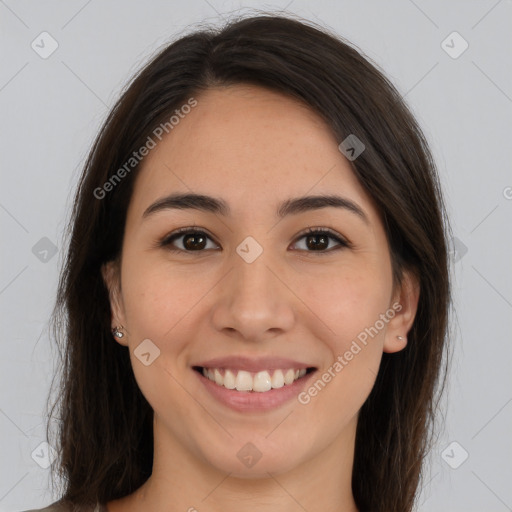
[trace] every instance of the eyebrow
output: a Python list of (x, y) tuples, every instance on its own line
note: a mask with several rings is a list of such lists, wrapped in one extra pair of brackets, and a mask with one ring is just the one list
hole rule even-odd
[[(181, 194), (177, 193), (162, 198), (151, 204), (144, 212), (142, 217), (146, 218), (153, 214), (164, 210), (177, 209), (181, 210), (188, 209), (192, 209), (219, 214), (223, 216), (231, 216), (231, 211), (229, 205), (222, 199), (200, 194), (190, 193)], [(370, 224), (369, 220), (362, 208), (352, 201), (346, 198), (335, 195), (314, 195), (294, 198), (289, 199), (280, 204), (276, 212), (277, 218), (283, 218), (288, 215), (292, 215), (328, 207), (333, 207), (347, 210), (361, 218), (366, 224)]]

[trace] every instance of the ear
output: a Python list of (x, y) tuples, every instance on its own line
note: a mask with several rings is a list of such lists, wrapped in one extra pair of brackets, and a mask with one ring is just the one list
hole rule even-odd
[[(391, 307), (395, 312), (395, 316), (389, 321), (385, 337), (383, 351), (389, 353), (397, 352), (404, 349), (407, 344), (407, 335), (413, 324), (416, 315), (420, 292), (419, 280), (412, 271), (404, 271), (402, 282), (394, 294)], [(402, 339), (398, 338), (399, 335)]]
[[(120, 266), (118, 261), (110, 261), (102, 265), (101, 270), (104, 282), (109, 292), (111, 315), (111, 328), (123, 326), (126, 326), (124, 309), (124, 305), (122, 300), (120, 276)], [(125, 336), (122, 338), (113, 337), (120, 345), (128, 346), (127, 337)]]

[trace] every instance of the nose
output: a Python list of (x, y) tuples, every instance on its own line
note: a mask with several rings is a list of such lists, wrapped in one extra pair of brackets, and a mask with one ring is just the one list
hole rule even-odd
[(263, 341), (273, 337), (278, 337), (293, 327), (295, 320), (294, 304), (298, 300), (286, 282), (286, 277), (266, 255), (264, 251), (255, 261), (249, 263), (237, 254), (232, 255), (233, 268), (225, 277), (219, 288), (220, 291), (213, 308), (212, 320), (216, 329), (231, 337), (237, 336), (241, 339), (254, 342)]

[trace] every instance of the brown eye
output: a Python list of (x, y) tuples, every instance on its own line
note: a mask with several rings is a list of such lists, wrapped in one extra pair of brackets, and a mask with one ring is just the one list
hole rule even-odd
[(306, 245), (309, 249), (316, 250), (324, 250), (328, 248), (329, 242), (330, 237), (323, 234), (317, 234), (315, 235), (308, 235), (304, 238), (306, 238)]
[[(305, 249), (299, 249), (308, 252), (316, 252), (320, 254), (328, 253), (343, 247), (349, 247), (349, 243), (330, 230), (320, 229), (315, 230), (310, 228), (307, 232), (300, 236), (299, 240), (305, 239)], [(337, 245), (329, 247), (330, 241), (336, 241)]]
[(205, 245), (206, 237), (201, 234), (187, 234), (183, 236), (183, 244), (185, 248), (189, 250), (193, 250), (204, 249)]
[[(165, 247), (172, 251), (187, 252), (200, 252), (207, 248), (209, 249), (212, 247), (207, 247), (207, 241), (212, 239), (205, 232), (198, 230), (193, 230), (189, 228), (185, 228), (166, 237), (160, 242), (160, 246)], [(178, 241), (183, 248), (175, 247), (174, 243)]]
[[(159, 242), (159, 247), (165, 247), (168, 251), (185, 253), (198, 252), (203, 252), (208, 249), (217, 249), (219, 247), (206, 232), (197, 229), (183, 228), (166, 236), (163, 240)], [(319, 255), (326, 254), (345, 247), (351, 247), (350, 243), (342, 238), (334, 232), (327, 228), (317, 229), (310, 228), (296, 240), (300, 240), (305, 239), (305, 247), (298, 249), (304, 252), (315, 253)], [(208, 241), (212, 242), (213, 246), (208, 247)], [(181, 247), (176, 245), (181, 243)], [(334, 240), (334, 246), (331, 245)]]

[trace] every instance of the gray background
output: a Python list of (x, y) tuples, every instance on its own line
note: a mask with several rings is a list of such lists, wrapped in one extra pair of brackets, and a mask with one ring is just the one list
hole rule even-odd
[[(433, 453), (418, 511), (500, 512), (512, 509), (512, 379), (510, 369), (512, 358), (512, 250), (510, 222), (512, 209), (511, 134), (512, 94), (511, 38), (512, 0), (434, 1), (291, 1), (270, 3), (203, 0), (190, 0), (186, 5), (167, 1), (26, 1), (0, 0), (1, 67), (0, 72), (0, 156), (1, 160), (0, 223), (2, 238), (0, 282), (1, 347), (0, 370), (0, 512), (43, 506), (57, 498), (48, 491), (49, 470), (41, 467), (48, 458), (42, 416), (56, 357), (46, 329), (62, 259), (62, 234), (80, 168), (101, 122), (129, 78), (162, 44), (184, 33), (191, 23), (220, 22), (235, 10), (246, 14), (253, 9), (286, 10), (333, 28), (381, 66), (407, 100), (429, 140), (439, 168), (454, 231), (455, 350), (445, 410), (445, 428)], [(30, 45), (39, 44), (39, 52), (51, 50), (51, 40), (39, 35), (45, 30), (58, 42), (58, 49), (45, 60)], [(469, 46), (462, 54), (465, 39)]]

